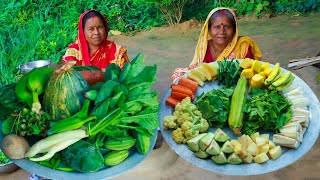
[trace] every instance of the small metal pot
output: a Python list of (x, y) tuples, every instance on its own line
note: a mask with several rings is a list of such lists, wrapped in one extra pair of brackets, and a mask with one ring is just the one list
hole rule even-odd
[(43, 67), (50, 67), (51, 61), (49, 60), (35, 60), (37, 61), (28, 62), (19, 66), (20, 70), (21, 70), (22, 74), (25, 74), (30, 71), (34, 68)]

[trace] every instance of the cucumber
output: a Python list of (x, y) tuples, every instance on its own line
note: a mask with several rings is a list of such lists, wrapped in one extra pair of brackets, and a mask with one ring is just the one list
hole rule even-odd
[(147, 154), (150, 148), (150, 137), (147, 136), (140, 133), (141, 132), (136, 132), (135, 135), (136, 139), (136, 143), (135, 145), (139, 153), (144, 155)]
[(112, 150), (125, 150), (130, 148), (135, 145), (136, 140), (130, 136), (125, 136), (120, 138), (107, 140), (104, 145), (105, 147), (106, 148)]
[(110, 166), (114, 166), (119, 164), (125, 160), (129, 155), (129, 151), (127, 150), (122, 150), (118, 151), (113, 151), (105, 155), (104, 160), (105, 165)]

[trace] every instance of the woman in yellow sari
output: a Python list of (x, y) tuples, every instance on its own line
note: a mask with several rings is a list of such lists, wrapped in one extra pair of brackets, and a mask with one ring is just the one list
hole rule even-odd
[(262, 56), (261, 52), (257, 44), (250, 38), (246, 36), (239, 36), (238, 26), (234, 12), (230, 9), (226, 8), (214, 8), (208, 15), (200, 34), (193, 59), (188, 68), (179, 68), (175, 69), (172, 76), (172, 80), (174, 81), (190, 70), (195, 68), (204, 62), (208, 63), (220, 60), (233, 58), (238, 59), (250, 58), (258, 60), (261, 60)]

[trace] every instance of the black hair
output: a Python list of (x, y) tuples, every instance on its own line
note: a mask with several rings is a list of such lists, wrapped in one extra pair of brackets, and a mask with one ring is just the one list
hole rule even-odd
[(107, 26), (108, 28), (107, 23), (103, 15), (99, 12), (95, 10), (91, 10), (91, 11), (84, 15), (82, 22), (82, 28), (84, 31), (85, 24), (87, 20), (91, 17), (99, 17), (100, 19), (103, 23), (106, 30), (107, 31), (108, 31)]
[(225, 9), (221, 9), (212, 14), (212, 16), (210, 18), (208, 24), (209, 22), (208, 26), (210, 30), (213, 21), (219, 16), (223, 14), (225, 14), (231, 22), (233, 30), (233, 32), (236, 32), (236, 22), (234, 17), (230, 11)]

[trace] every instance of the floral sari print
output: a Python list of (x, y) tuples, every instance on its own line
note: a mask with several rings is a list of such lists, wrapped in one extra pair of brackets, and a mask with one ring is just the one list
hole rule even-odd
[[(62, 58), (64, 62), (72, 60), (72, 61), (76, 61), (76, 65), (89, 66), (96, 66), (104, 70), (109, 64), (114, 63), (122, 68), (125, 62), (129, 61), (127, 54), (127, 50), (122, 46), (120, 46), (111, 41), (106, 38), (97, 50), (90, 56), (88, 45), (82, 28), (83, 21), (83, 17), (90, 11), (85, 11), (80, 17), (78, 27), (78, 36), (75, 42), (69, 46), (65, 54)], [(108, 31), (108, 24), (106, 24), (106, 28)], [(105, 20), (107, 23), (106, 19)]]
[[(232, 40), (220, 54), (216, 60), (216, 61), (225, 59), (230, 59), (234, 58), (237, 59), (241, 59), (245, 58), (248, 52), (248, 48), (252, 52), (253, 58), (257, 60), (261, 60), (262, 56), (261, 52), (257, 44), (250, 38), (245, 36), (241, 37), (238, 36), (238, 25), (237, 20), (236, 23), (236, 30), (233, 36)], [(190, 70), (195, 68), (202, 64), (206, 55), (208, 45), (208, 41), (212, 39), (211, 35), (210, 35), (208, 27), (210, 18), (216, 11), (224, 9), (230, 11), (234, 18), (236, 20), (236, 16), (232, 10), (227, 8), (215, 8), (209, 13), (201, 31), (199, 37), (192, 62), (190, 63), (189, 67), (185, 68), (178, 68), (174, 70), (172, 77), (173, 82)]]

